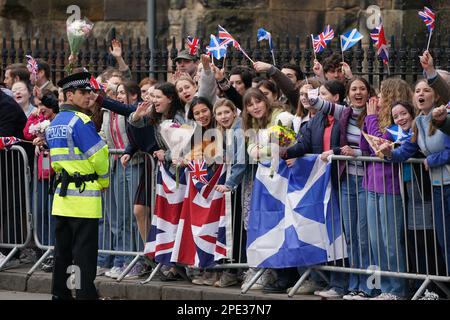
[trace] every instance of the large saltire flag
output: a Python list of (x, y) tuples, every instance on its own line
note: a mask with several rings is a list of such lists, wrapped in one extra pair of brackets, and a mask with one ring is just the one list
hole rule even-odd
[(324, 162), (317, 156), (309, 156), (297, 159), (292, 168), (288, 168), (285, 161), (281, 161), (277, 170), (271, 178), (270, 167), (259, 163), (254, 182), (248, 228), (247, 253), (249, 267), (280, 268), (314, 265), (346, 257), (346, 246), (341, 227), (338, 199), (331, 187), (331, 163)]
[(183, 205), (183, 201), (186, 193), (186, 178), (184, 172), (180, 172), (178, 188), (177, 186), (175, 174), (173, 174), (162, 164), (160, 164), (157, 176), (156, 197), (155, 208), (150, 231), (149, 232), (147, 242), (145, 246), (144, 253), (150, 258), (154, 258), (157, 263), (170, 264), (170, 260), (175, 242), (179, 221)]
[(225, 184), (227, 171), (228, 166), (220, 165), (214, 173), (210, 168), (207, 180), (210, 181), (206, 185), (193, 178), (190, 173), (188, 178), (189, 184), (182, 210), (172, 257), (171, 262), (197, 267), (204, 268), (214, 266), (218, 260), (229, 258), (232, 256), (231, 205), (230, 194), (218, 192), (213, 188), (217, 185), (221, 185)]

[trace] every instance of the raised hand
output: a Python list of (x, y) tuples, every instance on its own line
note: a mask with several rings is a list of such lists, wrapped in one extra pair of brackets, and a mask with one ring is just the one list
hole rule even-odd
[(423, 68), (427, 75), (433, 74), (435, 70), (434, 65), (433, 59), (431, 55), (427, 49), (423, 54), (423, 55), (419, 57), (422, 68)]
[(367, 115), (375, 115), (377, 114), (378, 104), (378, 98), (376, 97), (372, 97), (369, 100), (368, 104), (367, 102)]
[(323, 67), (317, 59), (314, 59), (314, 63), (313, 70), (314, 74), (319, 78), (324, 78), (324, 72)]
[(122, 57), (122, 46), (119, 40), (113, 39), (111, 44), (112, 48), (113, 49), (109, 48), (109, 50), (110, 54), (116, 58)]
[(151, 108), (151, 102), (149, 101), (145, 101), (141, 103), (140, 103), (137, 108), (133, 116), (133, 120), (137, 121), (141, 119), (147, 115), (150, 112)]
[(203, 70), (211, 70), (211, 60), (209, 55), (203, 54), (201, 56), (201, 62), (203, 66)]
[(271, 64), (259, 61), (258, 61), (253, 64), (254, 69), (258, 72), (266, 72), (270, 69), (272, 65)]
[(219, 69), (217, 66), (213, 65), (212, 64), (211, 68), (214, 74), (216, 81), (222, 81), (225, 77), (225, 69)]
[(345, 62), (341, 62), (340, 64), (341, 64), (342, 71), (345, 77), (345, 78), (350, 79), (353, 77), (353, 74), (349, 65)]
[(439, 124), (445, 122), (447, 118), (448, 113), (447, 112), (447, 107), (446, 105), (442, 105), (439, 107), (434, 109), (432, 113), (433, 119), (434, 120)]

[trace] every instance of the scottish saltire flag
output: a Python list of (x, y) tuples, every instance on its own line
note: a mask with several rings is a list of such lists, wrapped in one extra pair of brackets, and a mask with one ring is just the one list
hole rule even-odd
[(334, 38), (334, 31), (331, 27), (330, 25), (327, 25), (322, 33), (321, 33), (316, 37), (313, 36), (313, 42), (314, 50), (317, 54), (323, 51), (331, 40)]
[(393, 138), (394, 143), (402, 143), (406, 141), (409, 141), (413, 135), (413, 131), (411, 129), (407, 132), (404, 131), (400, 126), (396, 124), (393, 124), (386, 129), (389, 133), (390, 133)]
[(429, 8), (425, 6), (424, 5), (424, 10), (418, 12), (420, 18), (423, 20), (427, 27), (429, 32), (431, 33), (434, 31), (435, 25), (435, 13)]
[(157, 175), (156, 196), (155, 209), (150, 230), (144, 252), (149, 258), (154, 258), (157, 263), (170, 264), (170, 261), (174, 245), (186, 190), (186, 178), (183, 170), (180, 174), (178, 188), (176, 185), (176, 176), (161, 164)]
[(270, 50), (273, 50), (273, 46), (272, 37), (270, 33), (268, 32), (263, 28), (259, 28), (257, 32), (257, 38), (258, 42), (265, 40), (268, 40), (269, 42)]
[(253, 267), (274, 268), (279, 268), (314, 265), (342, 258), (346, 255), (345, 241), (341, 228), (338, 198), (334, 193), (331, 186), (331, 163), (324, 163), (318, 155), (297, 158), (293, 168), (288, 168), (285, 161), (281, 161), (279, 166), (272, 178), (270, 174), (270, 167), (262, 164), (258, 165), (252, 193), (251, 205), (247, 235), (247, 257), (249, 266)]
[(204, 268), (213, 266), (219, 260), (231, 257), (232, 253), (231, 208), (231, 199), (229, 193), (222, 193), (213, 189), (217, 185), (223, 185), (226, 180), (227, 166), (221, 165), (215, 171), (209, 170), (209, 184), (205, 185), (192, 178), (192, 176), (188, 177), (189, 184), (182, 210), (177, 233), (173, 252), (171, 262)]
[(222, 40), (222, 44), (227, 46), (231, 44), (237, 49), (240, 49), (241, 46), (240, 45), (232, 36), (229, 32), (222, 27), (223, 26), (218, 25), (219, 32), (218, 34), (219, 40)]
[(389, 55), (387, 47), (387, 42), (385, 36), (384, 27), (382, 23), (380, 25), (373, 30), (372, 30), (370, 35), (372, 40), (374, 41), (375, 46), (377, 49), (377, 53), (380, 58), (382, 58), (383, 61), (386, 65), (389, 61)]
[(210, 37), (210, 41), (209, 46), (206, 47), (206, 51), (218, 60), (219, 60), (225, 56), (226, 56), (227, 50), (227, 46), (224, 41), (220, 42), (217, 38), (216, 36), (212, 35)]
[(341, 40), (341, 51), (345, 51), (353, 46), (359, 42), (363, 37), (363, 35), (356, 30), (358, 29), (354, 29), (340, 36)]
[(186, 40), (186, 43), (189, 49), (189, 54), (194, 56), (197, 55), (199, 46), (199, 39), (195, 37), (188, 36)]

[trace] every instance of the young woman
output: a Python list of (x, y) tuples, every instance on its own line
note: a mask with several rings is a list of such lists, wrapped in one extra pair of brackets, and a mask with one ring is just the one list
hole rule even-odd
[(415, 85), (414, 98), (414, 102), (416, 107), (420, 112), (415, 121), (413, 128), (414, 136), (410, 141), (406, 141), (401, 147), (393, 150), (386, 144), (382, 146), (381, 151), (390, 159), (394, 162), (402, 162), (413, 156), (419, 149), (426, 157), (424, 163), (425, 169), (429, 171), (433, 188), (432, 194), (434, 227), (441, 252), (444, 259), (446, 268), (445, 273), (450, 272), (450, 256), (447, 252), (450, 247), (450, 169), (450, 137), (435, 128), (432, 122), (432, 112), (435, 107), (439, 97), (429, 85), (426, 80), (421, 80)]
[(317, 111), (311, 107), (310, 102), (308, 98), (308, 91), (314, 89), (320, 88), (320, 84), (317, 80), (311, 79), (300, 82), (299, 87), (300, 96), (298, 102), (297, 108), (293, 122), (294, 130), (296, 134), (299, 134), (302, 127), (306, 125), (309, 120), (315, 115)]
[(280, 95), (279, 89), (278, 88), (274, 82), (264, 79), (263, 79), (256, 84), (256, 88), (260, 90), (268, 99), (271, 103), (273, 103), (279, 99)]
[[(396, 272), (405, 272), (406, 256), (404, 238), (403, 202), (400, 193), (400, 183), (398, 166), (381, 163), (368, 163), (366, 167), (366, 174), (363, 181), (364, 187), (368, 192), (367, 209), (369, 237), (372, 255), (375, 263), (383, 270), (388, 270)], [(373, 136), (393, 141), (387, 128), (392, 125), (392, 105), (396, 100), (412, 101), (412, 92), (408, 84), (403, 79), (391, 78), (384, 80), (381, 84), (379, 99), (371, 97), (367, 109), (367, 114), (364, 120), (363, 132)], [(377, 299), (403, 299), (407, 296), (406, 283), (403, 279), (392, 277), (381, 277), (381, 293)], [(360, 142), (360, 148), (364, 155), (376, 156), (375, 151), (369, 145), (364, 135)]]

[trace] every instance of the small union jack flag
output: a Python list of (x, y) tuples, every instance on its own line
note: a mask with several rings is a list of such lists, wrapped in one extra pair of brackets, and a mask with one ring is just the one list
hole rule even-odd
[(0, 137), (0, 150), (2, 150), (6, 148), (8, 148), (20, 142), (22, 142), (22, 140), (18, 138), (12, 136), (10, 137)]
[(327, 25), (322, 33), (317, 36), (318, 37), (313, 37), (313, 42), (314, 50), (317, 54), (318, 53), (322, 52), (326, 47), (329, 42), (334, 38), (334, 30), (329, 26), (331, 25)]
[(188, 36), (186, 42), (187, 45), (189, 49), (189, 54), (194, 56), (197, 55), (199, 47), (199, 39), (195, 37)]
[(30, 55), (26, 55), (27, 61), (27, 68), (29, 72), (33, 75), (34, 81), (38, 80), (37, 79), (38, 69), (38, 64), (36, 60), (31, 56)]
[(92, 88), (92, 89), (96, 90), (100, 90), (105, 91), (105, 88), (103, 84), (98, 82), (94, 77), (92, 74), (90, 80), (90, 85)]
[(219, 27), (219, 32), (218, 36), (220, 40), (225, 40), (221, 43), (225, 45), (227, 45), (232, 44), (236, 49), (240, 49), (240, 44), (234, 39), (230, 33), (221, 26), (219, 24), (218, 29)]
[(420, 17), (425, 23), (430, 33), (433, 32), (435, 26), (434, 21), (435, 23), (435, 13), (429, 8), (425, 6), (423, 11), (419, 11), (419, 15)]
[(193, 160), (188, 163), (189, 171), (193, 176), (193, 179), (197, 180), (202, 183), (204, 184), (208, 184), (209, 182), (206, 178), (207, 174), (208, 176), (208, 171), (206, 167), (206, 161), (204, 160)]
[(377, 53), (382, 59), (385, 64), (387, 64), (389, 60), (389, 55), (387, 47), (387, 41), (386, 41), (384, 29), (383, 24), (380, 24), (380, 25), (371, 31), (370, 35), (377, 49)]

